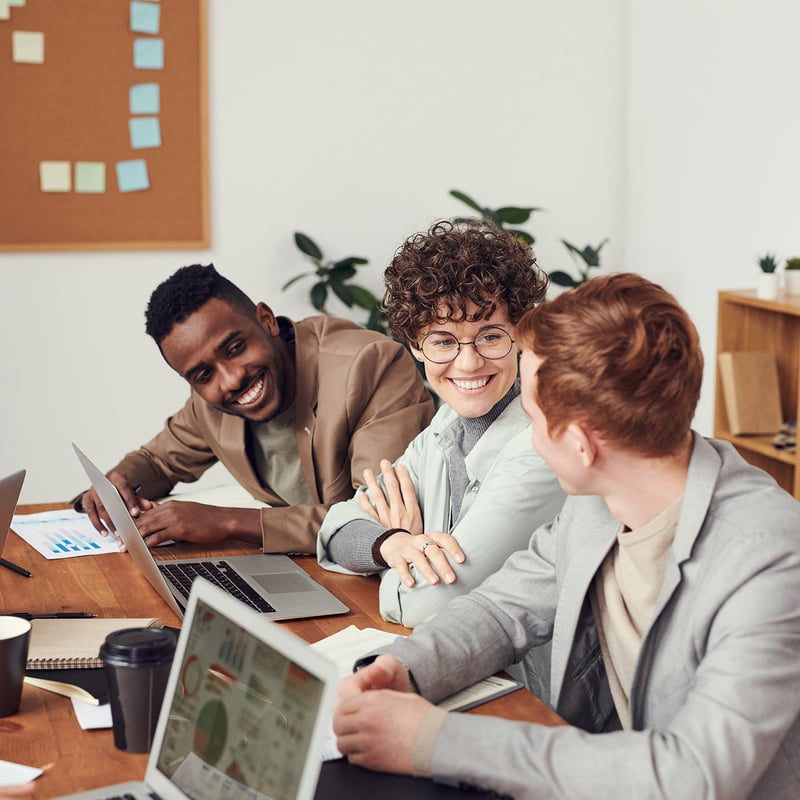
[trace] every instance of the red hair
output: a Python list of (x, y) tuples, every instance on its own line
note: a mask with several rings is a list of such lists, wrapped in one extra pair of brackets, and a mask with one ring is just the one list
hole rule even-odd
[(632, 272), (594, 278), (525, 313), (515, 331), (520, 348), (532, 350), (542, 361), (537, 374), (536, 401), (546, 417), (550, 435), (557, 439), (571, 422), (579, 422), (617, 445), (646, 456), (665, 456), (675, 453), (688, 433), (699, 397), (703, 372), (703, 357), (696, 328), (674, 297), (661, 287)]

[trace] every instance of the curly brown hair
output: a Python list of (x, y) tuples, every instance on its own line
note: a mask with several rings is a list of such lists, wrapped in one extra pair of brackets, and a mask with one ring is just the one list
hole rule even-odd
[[(383, 304), (390, 332), (397, 339), (416, 346), (419, 332), (430, 325), (447, 321), (477, 320), (490, 318), (499, 305), (505, 305), (511, 323), (516, 323), (527, 309), (544, 299), (549, 278), (538, 266), (531, 250), (512, 234), (486, 222), (459, 224), (441, 220), (434, 223), (427, 232), (414, 234), (400, 247), (384, 274), (386, 288)], [(467, 304), (475, 303), (478, 310), (468, 316)]]

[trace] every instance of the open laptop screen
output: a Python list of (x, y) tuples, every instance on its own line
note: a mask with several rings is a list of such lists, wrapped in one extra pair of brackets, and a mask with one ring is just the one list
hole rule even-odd
[[(288, 800), (297, 796), (319, 713), (325, 682), (206, 603), (198, 598), (172, 697), (164, 700), (171, 703), (155, 767), (192, 800), (211, 798), (284, 798)], [(319, 762), (318, 752), (310, 757)]]

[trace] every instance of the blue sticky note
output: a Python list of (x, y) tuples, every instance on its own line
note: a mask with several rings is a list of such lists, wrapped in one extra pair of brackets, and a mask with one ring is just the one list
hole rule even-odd
[(138, 69), (163, 69), (164, 65), (164, 44), (163, 39), (155, 38), (138, 38), (134, 40), (134, 67)]
[(157, 117), (138, 117), (129, 119), (129, 129), (132, 149), (153, 148), (161, 146), (161, 140), (159, 120)]
[(143, 33), (155, 34), (159, 34), (160, 16), (160, 6), (156, 3), (135, 1), (130, 3), (130, 27), (131, 31)]
[(117, 178), (120, 192), (138, 191), (145, 190), (150, 188), (146, 162), (142, 159), (117, 162), (116, 166)]
[(130, 114), (158, 114), (160, 111), (160, 89), (159, 84), (153, 83), (137, 84), (130, 87), (129, 96)]

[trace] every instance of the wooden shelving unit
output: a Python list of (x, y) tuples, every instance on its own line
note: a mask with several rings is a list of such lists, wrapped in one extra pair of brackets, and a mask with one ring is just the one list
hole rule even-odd
[[(800, 374), (800, 296), (782, 294), (776, 301), (760, 300), (754, 291), (721, 291), (718, 297), (717, 353), (729, 351), (767, 351), (775, 354), (778, 370), (782, 414), (785, 421), (798, 419), (798, 410)], [(776, 449), (772, 444), (772, 436), (735, 436), (730, 433), (720, 378), (718, 362), (716, 368), (714, 435), (732, 442), (747, 461), (771, 474), (784, 489), (800, 500), (800, 467), (797, 454)]]

